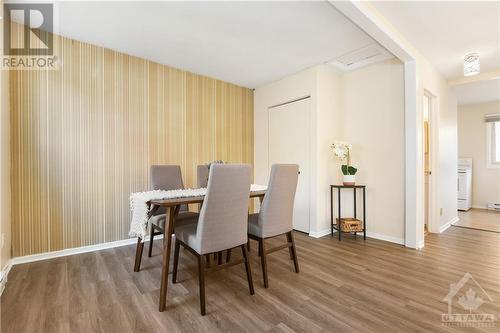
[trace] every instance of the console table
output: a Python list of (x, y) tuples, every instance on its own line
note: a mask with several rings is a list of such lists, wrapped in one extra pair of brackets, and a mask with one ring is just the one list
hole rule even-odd
[[(363, 227), (363, 237), (366, 241), (366, 192), (366, 185), (330, 185), (331, 195), (331, 234), (332, 238), (334, 229), (337, 230), (338, 234), (339, 241), (341, 241), (342, 232), (347, 232), (341, 230), (341, 221), (342, 217), (341, 212), (341, 189), (353, 189), (354, 197), (353, 203), (354, 207), (354, 218), (358, 217), (357, 216), (357, 198), (356, 194), (358, 189), (362, 189), (363, 203), (363, 219), (361, 220)], [(334, 190), (337, 190), (338, 196), (338, 223), (334, 223)], [(356, 236), (357, 231), (354, 231)], [(348, 232), (351, 233), (351, 231)]]

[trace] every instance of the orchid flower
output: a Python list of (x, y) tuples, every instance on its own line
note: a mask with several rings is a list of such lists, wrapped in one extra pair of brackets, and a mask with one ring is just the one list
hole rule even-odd
[(341, 167), (342, 171), (344, 175), (354, 175), (357, 171), (357, 169), (351, 166), (350, 156), (352, 149), (352, 145), (346, 142), (340, 141), (335, 141), (330, 147), (335, 156), (339, 158), (342, 162), (346, 161), (346, 164)]

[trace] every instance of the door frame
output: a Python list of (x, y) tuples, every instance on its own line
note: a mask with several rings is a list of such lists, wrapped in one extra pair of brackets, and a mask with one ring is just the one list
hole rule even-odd
[[(428, 119), (429, 127), (429, 159), (430, 161), (429, 166), (431, 173), (429, 178), (428, 195), (428, 231), (431, 233), (439, 233), (439, 215), (438, 188), (437, 184), (439, 168), (438, 159), (439, 156), (437, 152), (439, 146), (438, 144), (439, 128), (438, 120), (439, 121), (438, 97), (427, 89), (424, 88), (423, 95), (428, 98), (429, 106), (429, 115)], [(425, 194), (424, 192), (423, 200), (425, 200)], [(424, 187), (425, 185), (425, 175), (424, 177)], [(423, 148), (423, 153), (426, 151)]]

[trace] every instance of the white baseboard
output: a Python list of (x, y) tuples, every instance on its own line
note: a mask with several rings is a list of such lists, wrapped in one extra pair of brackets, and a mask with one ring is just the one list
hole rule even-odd
[(406, 244), (405, 243), (404, 238), (400, 238), (376, 233), (367, 231), (367, 237), (385, 241), (394, 243), (402, 245)]
[(7, 264), (5, 266), (0, 272), (0, 297), (2, 294), (8, 279), (8, 275), (12, 266), (12, 260), (8, 260)]
[[(128, 239), (104, 243), (93, 245), (74, 248), (66, 249), (58, 251), (47, 252), (38, 254), (16, 257), (11, 259), (13, 265), (33, 262), (55, 258), (90, 252), (134, 244), (137, 242), (137, 237)], [(157, 235), (154, 239), (162, 239), (164, 235)]]
[[(404, 239), (380, 234), (372, 232), (367, 232), (367, 237), (398, 244), (403, 245), (405, 244)], [(323, 229), (325, 230), (318, 231), (314, 231), (309, 233), (309, 236), (314, 238), (318, 238), (326, 236), (331, 234), (331, 229)], [(338, 231), (334, 230), (334, 234)], [(362, 232), (358, 233), (362, 235)]]
[(448, 229), (450, 226), (458, 222), (459, 220), (459, 218), (457, 217), (455, 217), (449, 221), (445, 224), (439, 227), (439, 233), (441, 233)]
[(487, 206), (483, 205), (472, 205), (472, 208), (479, 209), (488, 209)]
[[(331, 230), (329, 227), (328, 229), (324, 229), (319, 231), (314, 231), (309, 233), (309, 236), (314, 238), (318, 238), (323, 237), (327, 235), (331, 234)], [(336, 230), (333, 231), (336, 232)]]

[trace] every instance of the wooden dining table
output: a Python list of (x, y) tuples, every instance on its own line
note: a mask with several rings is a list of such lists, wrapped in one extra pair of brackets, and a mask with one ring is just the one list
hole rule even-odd
[[(161, 207), (165, 207), (167, 211), (168, 221), (165, 225), (163, 239), (164, 244), (163, 251), (161, 282), (159, 305), (159, 311), (162, 312), (165, 310), (168, 285), (168, 280), (172, 242), (172, 236), (174, 232), (175, 221), (180, 209), (181, 205), (196, 204), (203, 203), (205, 196), (197, 196), (195, 197), (185, 197), (172, 199), (152, 200), (148, 202), (149, 208), (149, 217), (153, 216), (156, 211)], [(261, 203), (266, 191), (267, 190), (257, 190), (255, 191), (250, 191), (249, 198), (259, 198)], [(138, 241), (142, 241), (140, 238)]]

